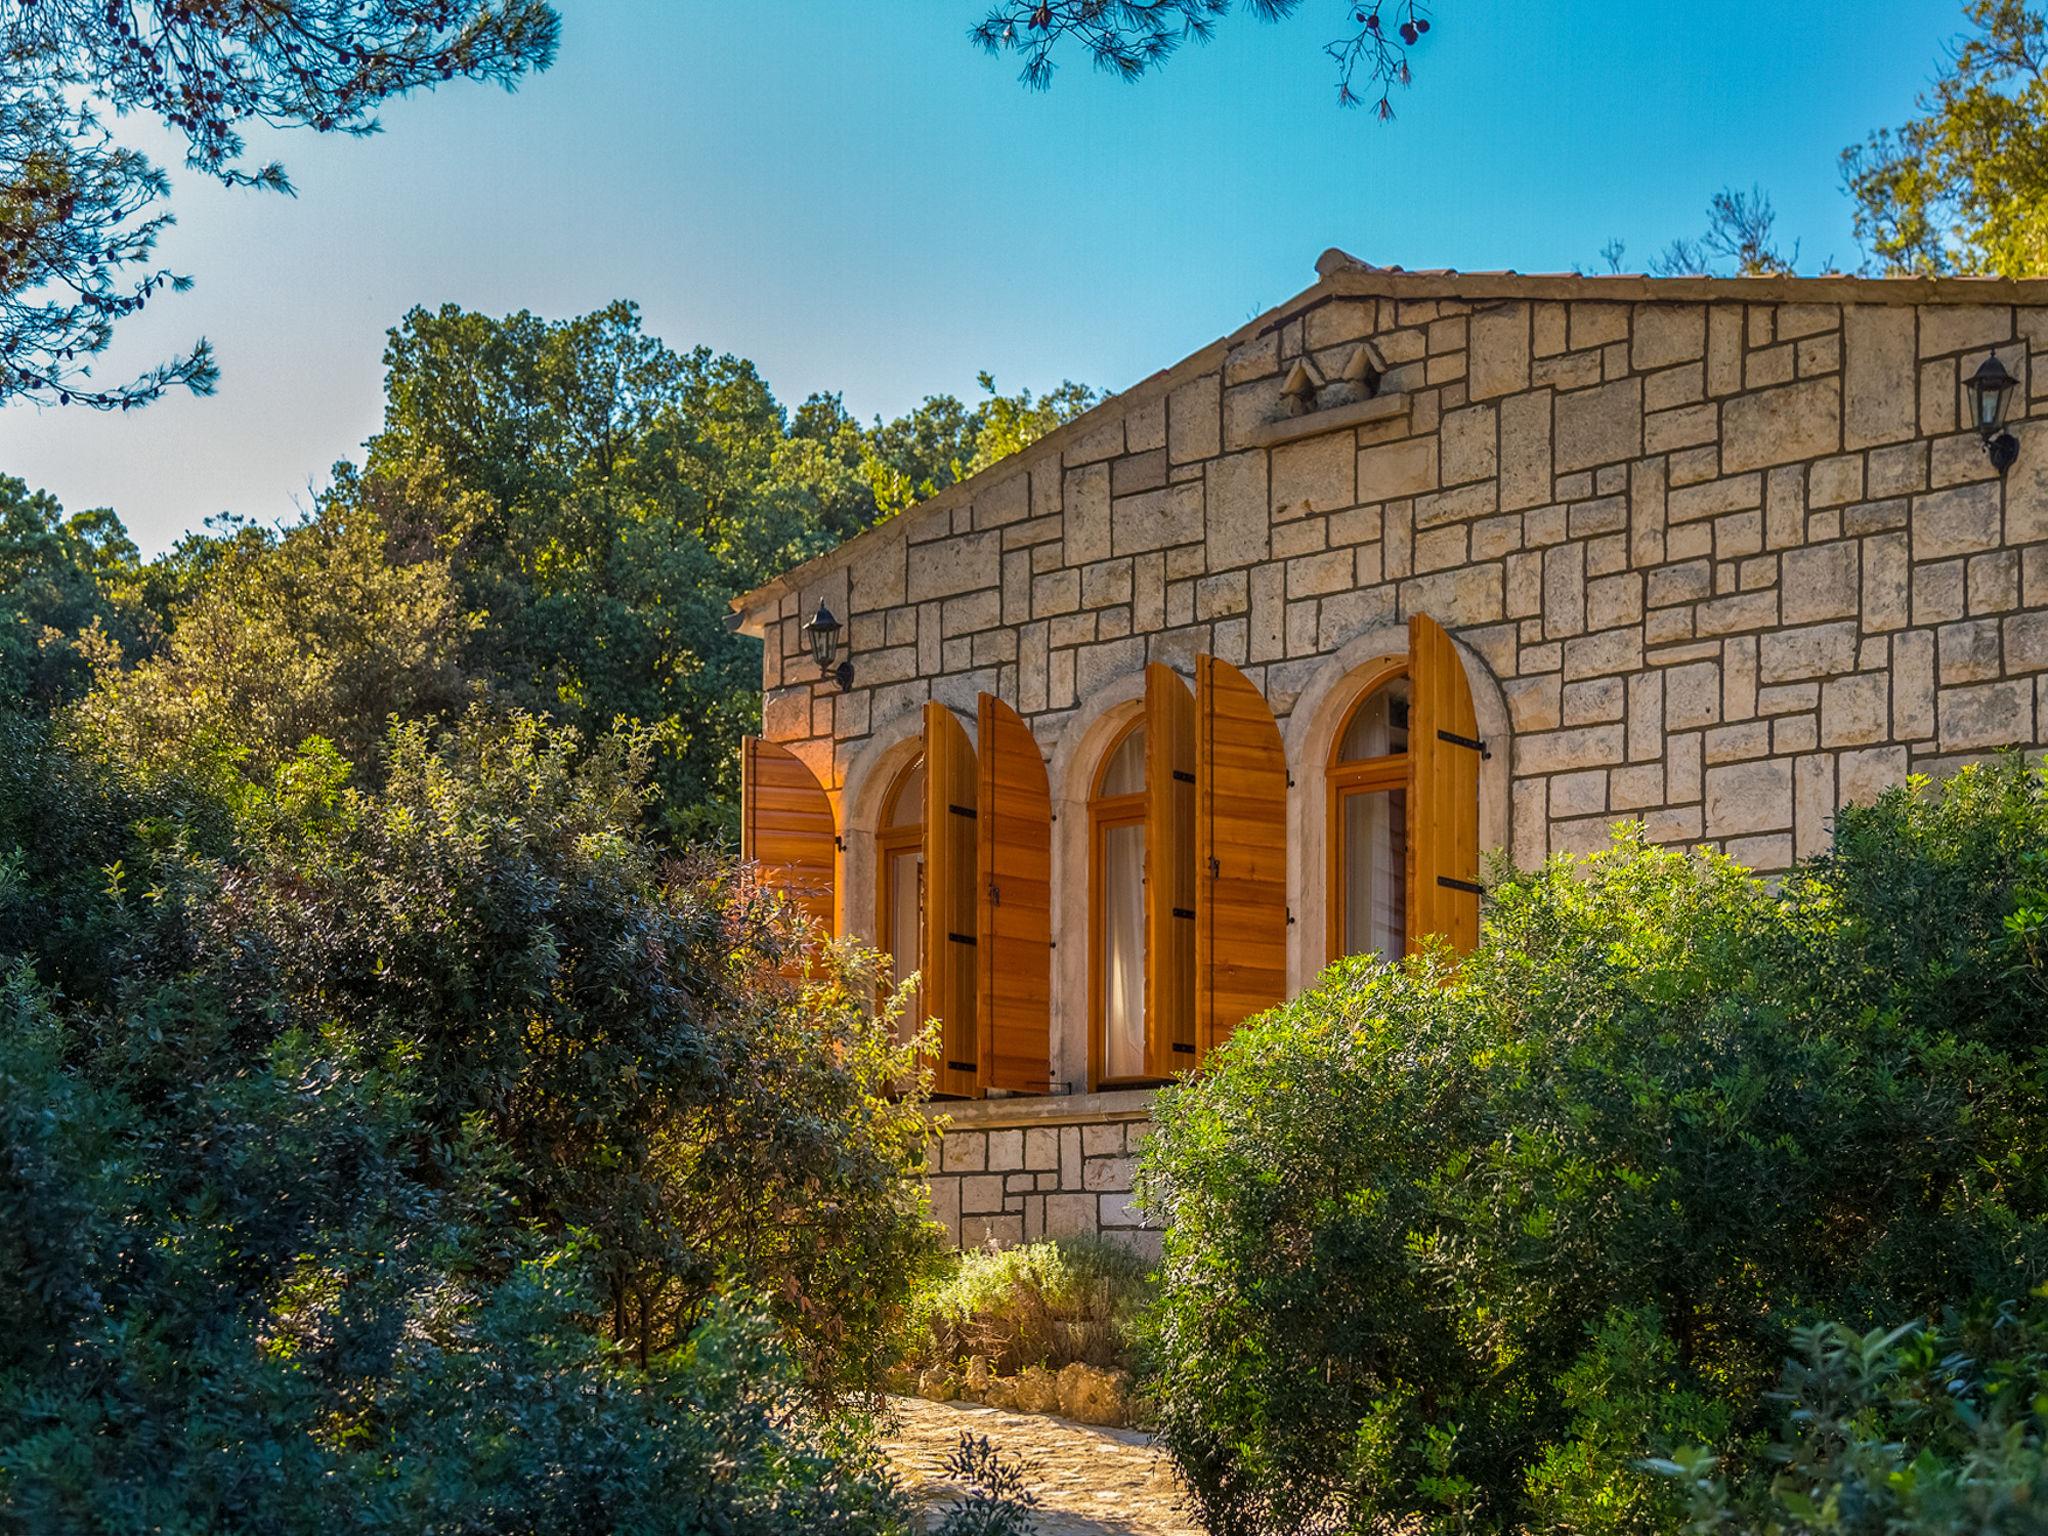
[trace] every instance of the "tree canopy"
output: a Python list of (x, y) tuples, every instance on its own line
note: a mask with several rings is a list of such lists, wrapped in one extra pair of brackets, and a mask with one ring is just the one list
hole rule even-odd
[(1947, 66), (1906, 124), (1874, 134), (1841, 157), (1845, 185), (1856, 203), (1856, 234), (1885, 270), (1899, 274), (1990, 273), (2013, 277), (2048, 275), (2048, 15), (2035, 0), (1968, 0), (1969, 31), (1951, 50)]
[(193, 4), (186, 0), (25, 0), (0, 8), (0, 398), (127, 409), (177, 387), (208, 393), (217, 379), (217, 365), (205, 341), (126, 382), (107, 383), (92, 377), (92, 362), (112, 342), (115, 327), (166, 288), (184, 288), (190, 279), (151, 264), (157, 240), (170, 221), (167, 177), (146, 156), (115, 141), (101, 111), (150, 114), (185, 140), (187, 166), (231, 185), (289, 192), (283, 165), (247, 162), (243, 124), (360, 134), (377, 131), (377, 107), (394, 97), (459, 78), (511, 85), (528, 70), (546, 68), (555, 54), (559, 19), (547, 0), (258, 0), (237, 4)]
[[(1014, 56), (1021, 61), (1020, 79), (1039, 90), (1050, 85), (1061, 50), (1078, 46), (1099, 70), (1133, 81), (1163, 65), (1185, 41), (1208, 41), (1232, 9), (1231, 0), (997, 0), (971, 33), (976, 44), (991, 54)], [(1432, 8), (1418, 0), (1345, 0), (1331, 9), (1340, 31), (1323, 49), (1336, 67), (1339, 103), (1348, 106), (1370, 101), (1377, 117), (1392, 117), (1391, 89), (1410, 83), (1410, 53), (1432, 29)], [(1246, 7), (1262, 22), (1287, 19), (1300, 9), (1301, 0), (1247, 0)]]

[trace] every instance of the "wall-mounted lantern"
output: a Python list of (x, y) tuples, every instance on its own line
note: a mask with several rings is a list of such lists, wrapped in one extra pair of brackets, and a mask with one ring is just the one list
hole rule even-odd
[(2011, 399), (2018, 382), (1994, 353), (1965, 381), (1973, 423), (1986, 446), (1992, 465), (2002, 477), (2018, 457), (2019, 444), (2016, 438), (2004, 429)]
[(807, 639), (813, 659), (817, 665), (821, 676), (834, 679), (842, 692), (850, 690), (855, 674), (850, 660), (834, 661), (838, 646), (838, 636), (843, 626), (822, 599), (813, 617), (801, 627), (801, 632)]

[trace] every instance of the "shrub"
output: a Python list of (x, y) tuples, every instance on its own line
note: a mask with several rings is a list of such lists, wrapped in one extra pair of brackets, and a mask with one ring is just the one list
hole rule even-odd
[(984, 1357), (995, 1375), (1012, 1375), (1034, 1365), (1056, 1370), (1069, 1363), (1131, 1368), (1148, 1293), (1146, 1262), (1126, 1249), (1100, 1240), (1075, 1238), (1042, 1242), (999, 1250), (972, 1251), (945, 1259), (930, 1271), (906, 1308), (898, 1345), (901, 1356), (916, 1367), (959, 1365), (974, 1356)]
[(1915, 1325), (1863, 1334), (1836, 1323), (1799, 1329), (1776, 1397), (1784, 1411), (1767, 1459), (1781, 1468), (1767, 1483), (1731, 1491), (1711, 1453), (1696, 1446), (1653, 1465), (1688, 1494), (1688, 1529), (1700, 1536), (1731, 1530), (1778, 1536), (1883, 1533), (1887, 1536), (2013, 1536), (2041, 1530), (2048, 1499), (2048, 1339), (2038, 1302), (2029, 1309), (2009, 1304), (1962, 1317), (1950, 1315), (1935, 1329)]
[(2007, 929), (2048, 838), (2048, 797), (2041, 774), (2011, 762), (1843, 813), (1838, 849), (1773, 888), (1717, 857), (1657, 851), (1624, 834), (1608, 852), (1507, 880), (1493, 893), (1480, 946), (1453, 971), (1436, 955), (1396, 967), (1349, 961), (1315, 989), (1239, 1031), (1203, 1076), (1161, 1095), (1144, 1196), (1167, 1230), (1156, 1378), (1162, 1433), (1218, 1535), (1388, 1527), (1501, 1530), (1529, 1524), (1603, 1533), (1667, 1529), (1682, 1516), (1677, 1490), (1638, 1463), (1690, 1443), (1723, 1447), (1732, 1477), (1754, 1474), (1746, 1448), (1769, 1427), (1763, 1403), (1795, 1326), (1828, 1316), (1862, 1327), (1932, 1311), (1948, 1296), (2024, 1294), (2048, 1276), (2048, 1165), (2037, 1155), (2048, 1098), (2039, 1028), (2040, 959)]

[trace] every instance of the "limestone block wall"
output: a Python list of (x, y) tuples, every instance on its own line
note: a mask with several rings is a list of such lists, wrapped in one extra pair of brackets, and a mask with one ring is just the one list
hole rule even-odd
[(1053, 1100), (1003, 1099), (935, 1106), (930, 1185), (933, 1213), (959, 1248), (990, 1246), (1006, 1247), (1048, 1238), (1099, 1235), (1156, 1259), (1159, 1234), (1147, 1227), (1131, 1205), (1136, 1157), (1149, 1130), (1150, 1091), (1069, 1096)]
[[(1512, 734), (1505, 849), (1523, 863), (1602, 842), (1613, 819), (1639, 818), (1660, 842), (1709, 842), (1767, 871), (1823, 846), (1837, 805), (2003, 745), (2039, 746), (2048, 714), (2048, 422), (2048, 308), (2036, 303), (1893, 302), (1933, 287), (1838, 279), (1755, 284), (1505, 279), (1427, 298), (1420, 277), (1342, 272), (1278, 312), (1124, 394), (1043, 443), (826, 557), (762, 599), (766, 734), (796, 747), (838, 791), (874, 737), (901, 730), (928, 696), (971, 712), (984, 688), (1016, 704), (1052, 753), (1077, 716), (1152, 659), (1186, 666), (1204, 649), (1244, 667), (1282, 715), (1351, 639), (1425, 610), (1451, 630), (1504, 698)], [(1964, 416), (1963, 379), (1993, 350), (2022, 381), (2012, 413), (2023, 452), (2008, 481), (1997, 478)], [(1390, 368), (1376, 401), (1286, 421), (1282, 379), (1305, 356), (1331, 378), (1364, 340)], [(857, 686), (845, 695), (815, 681), (798, 625), (821, 597), (847, 617)], [(1728, 291), (1773, 295), (1775, 302), (1714, 301)], [(1635, 294), (1709, 295), (1664, 303)]]
[[(1242, 667), (1278, 715), (1290, 751), (1290, 977), (1300, 987), (1322, 968), (1323, 764), (1355, 668), (1402, 645), (1406, 619), (1427, 612), (1455, 637), (1492, 755), (1481, 776), (1480, 838), (1524, 865), (1600, 845), (1623, 818), (1663, 844), (1710, 844), (1765, 872), (1825, 847), (1839, 806), (1996, 750), (2048, 743), (2048, 282), (1533, 278), (1389, 273), (1350, 267), (1022, 452), (763, 589), (746, 602), (744, 626), (764, 637), (764, 733), (802, 755), (835, 799), (842, 836), (840, 931), (874, 938), (873, 833), (888, 780), (915, 755), (921, 706), (937, 698), (973, 721), (977, 693), (996, 692), (1029, 721), (1049, 760), (1055, 810), (1052, 1098), (959, 1105), (932, 1162), (936, 1212), (963, 1245), (1095, 1229), (1147, 1244), (1125, 1198), (1141, 1107), (1106, 1108), (1088, 1080), (1086, 796), (1099, 755), (1153, 660), (1189, 671), (1205, 650)], [(2011, 416), (2021, 453), (2001, 480), (1967, 420), (1964, 381), (1993, 352), (2020, 381)], [(1290, 416), (1282, 385), (1303, 360), (1333, 381), (1363, 344), (1385, 373), (1376, 394)], [(846, 620), (854, 688), (819, 681), (799, 626), (822, 599)]]

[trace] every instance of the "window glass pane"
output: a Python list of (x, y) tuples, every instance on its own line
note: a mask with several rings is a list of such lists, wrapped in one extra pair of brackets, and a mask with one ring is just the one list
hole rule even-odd
[(1405, 677), (1389, 682), (1360, 704), (1353, 714), (1340, 745), (1338, 761), (1348, 762), (1406, 752), (1408, 745), (1409, 681)]
[(1102, 833), (1100, 887), (1102, 910), (1097, 917), (1103, 1016), (1103, 1064), (1105, 1078), (1137, 1077), (1144, 1074), (1144, 826), (1140, 824), (1106, 826)]
[[(888, 882), (889, 898), (886, 945), (893, 969), (893, 979), (897, 982), (922, 969), (921, 952), (923, 933), (923, 850), (912, 847), (889, 854)], [(899, 1021), (899, 1037), (904, 1038), (915, 1032), (922, 1005), (915, 1004)]]
[(924, 786), (924, 766), (921, 757), (910, 770), (900, 779), (894, 791), (884, 825), (891, 827), (917, 826), (921, 823), (923, 812)]
[(1405, 948), (1406, 842), (1405, 790), (1352, 793), (1342, 799), (1343, 951), (1345, 955), (1375, 954), (1397, 960)]
[(1102, 798), (1143, 792), (1145, 785), (1145, 729), (1140, 725), (1122, 739), (1105, 766), (1099, 792)]

